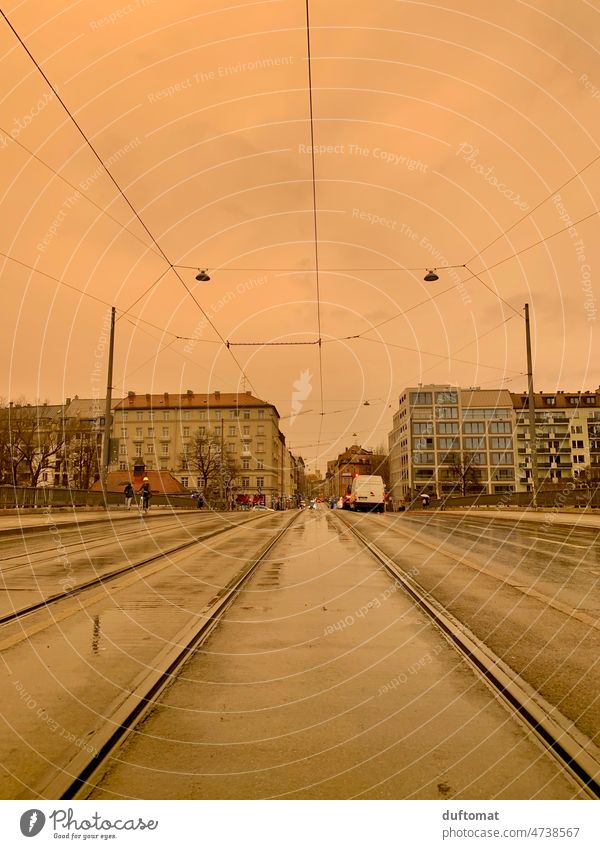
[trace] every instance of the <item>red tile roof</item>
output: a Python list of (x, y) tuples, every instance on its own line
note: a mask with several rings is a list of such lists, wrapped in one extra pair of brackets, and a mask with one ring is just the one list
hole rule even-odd
[(182, 394), (165, 393), (161, 394), (140, 394), (132, 393), (115, 404), (114, 409), (170, 409), (240, 407), (272, 407), (278, 415), (275, 405), (253, 396), (251, 392), (241, 393), (193, 393), (192, 391)]
[[(122, 493), (126, 484), (130, 481), (136, 493), (140, 488), (144, 477), (148, 477), (151, 491), (156, 494), (184, 494), (189, 491), (170, 473), (165, 471), (146, 470), (145, 472), (135, 473), (131, 471), (117, 471), (109, 472), (107, 486), (107, 491)], [(100, 481), (96, 481), (91, 488), (92, 491), (101, 491)]]

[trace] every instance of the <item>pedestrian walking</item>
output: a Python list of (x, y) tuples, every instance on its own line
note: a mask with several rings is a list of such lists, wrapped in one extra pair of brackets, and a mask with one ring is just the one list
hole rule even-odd
[(142, 485), (138, 492), (141, 496), (141, 506), (143, 511), (147, 512), (149, 508), (149, 503), (151, 495), (151, 491), (148, 477), (144, 477)]
[(128, 482), (124, 489), (125, 505), (127, 510), (130, 510), (132, 502), (134, 495), (134, 491), (130, 481)]
[(422, 501), (422, 509), (427, 509), (429, 505), (430, 498), (428, 494), (426, 493), (422, 493), (420, 497), (421, 497)]

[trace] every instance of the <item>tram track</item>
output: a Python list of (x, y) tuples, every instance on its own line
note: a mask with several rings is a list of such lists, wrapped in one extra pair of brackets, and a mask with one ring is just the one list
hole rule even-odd
[(600, 799), (600, 751), (589, 738), (576, 728), (573, 723), (538, 693), (462, 623), (458, 620), (352, 523), (335, 512), (337, 519), (394, 579), (398, 581), (413, 600), (427, 615), (491, 689), (498, 700), (502, 701), (543, 744), (562, 766), (578, 783), (590, 798)]
[(93, 588), (100, 587), (117, 578), (129, 574), (156, 563), (163, 559), (180, 553), (207, 540), (235, 530), (248, 524), (254, 524), (269, 517), (259, 516), (242, 520), (224, 528), (219, 528), (193, 539), (159, 551), (155, 554), (145, 557), (97, 576), (74, 587), (48, 596), (41, 600), (4, 615), (0, 617), (0, 627), (22, 620), (26, 616), (47, 608), (51, 605), (73, 598)]
[[(161, 694), (177, 676), (184, 664), (204, 642), (218, 625), (224, 614), (256, 572), (274, 546), (278, 543), (291, 527), (299, 514), (295, 511), (290, 520), (269, 539), (262, 547), (227, 584), (216, 593), (198, 613), (193, 622), (185, 627), (156, 658), (150, 669), (143, 672), (132, 685), (128, 694), (111, 717), (106, 719), (103, 725), (87, 737), (87, 747), (78, 752), (59, 774), (54, 776), (38, 791), (41, 797), (65, 800), (86, 797), (86, 793), (95, 786), (95, 780), (105, 769), (108, 760), (153, 708)], [(241, 524), (255, 523), (259, 520), (251, 519)]]

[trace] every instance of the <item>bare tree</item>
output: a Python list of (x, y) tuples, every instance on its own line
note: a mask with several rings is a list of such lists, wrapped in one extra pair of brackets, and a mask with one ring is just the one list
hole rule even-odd
[(450, 474), (456, 483), (462, 495), (465, 496), (473, 489), (479, 490), (481, 485), (479, 469), (474, 465), (475, 455), (470, 452), (453, 452), (445, 456), (444, 463), (448, 465)]
[(56, 462), (61, 456), (69, 437), (69, 426), (66, 426), (62, 414), (55, 409), (35, 406), (14, 406), (9, 409), (9, 421), (13, 471), (13, 480), (17, 481), (18, 469), (23, 465), (27, 467), (30, 486), (37, 487), (42, 472), (55, 466)]
[(194, 471), (203, 483), (203, 491), (207, 494), (220, 479), (221, 461), (221, 446), (220, 441), (210, 436), (206, 436), (199, 428), (191, 442), (181, 455), (181, 469)]

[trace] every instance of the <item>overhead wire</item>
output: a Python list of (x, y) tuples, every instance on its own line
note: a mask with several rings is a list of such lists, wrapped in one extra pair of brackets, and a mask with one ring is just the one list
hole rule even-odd
[(546, 196), (517, 220), (469, 259), (466, 264), (468, 264), (487, 250), (533, 213), (550, 199), (561, 191), (569, 184), (600, 159), (600, 153), (556, 189)]
[[(306, 22), (307, 56), (308, 87), (311, 149), (311, 168), (313, 212), (313, 224), (315, 267), (315, 273), (317, 308), (318, 340), (318, 355), (321, 411), (324, 409), (323, 362), (320, 293), (319, 268), (318, 233), (315, 150), (314, 137), (314, 121), (311, 48), (309, 0), (305, 0)], [(322, 417), (319, 429), (318, 441), (320, 441), (322, 422)]]
[(44, 160), (31, 150), (18, 139), (14, 138), (0, 126), (0, 131), (4, 133), (6, 137), (12, 141), (26, 152), (33, 158), (40, 163), (63, 182), (72, 189), (82, 198), (92, 205), (108, 218), (114, 222), (123, 230), (128, 233), (136, 239), (149, 251), (158, 257), (164, 259), (153, 247), (149, 245), (137, 234), (131, 230), (81, 190), (81, 186), (77, 187), (51, 166)]
[[(0, 13), (30, 59), (46, 82), (92, 152), (119, 193), (123, 198), (170, 268), (173, 268), (174, 272), (181, 283), (223, 344), (226, 345), (226, 341), (203, 308), (178, 271), (174, 266), (117, 181), (107, 167), (94, 146), (65, 102), (29, 49), (3, 10), (0, 7)], [(243, 368), (233, 353), (228, 349), (230, 354), (244, 379), (254, 389)]]

